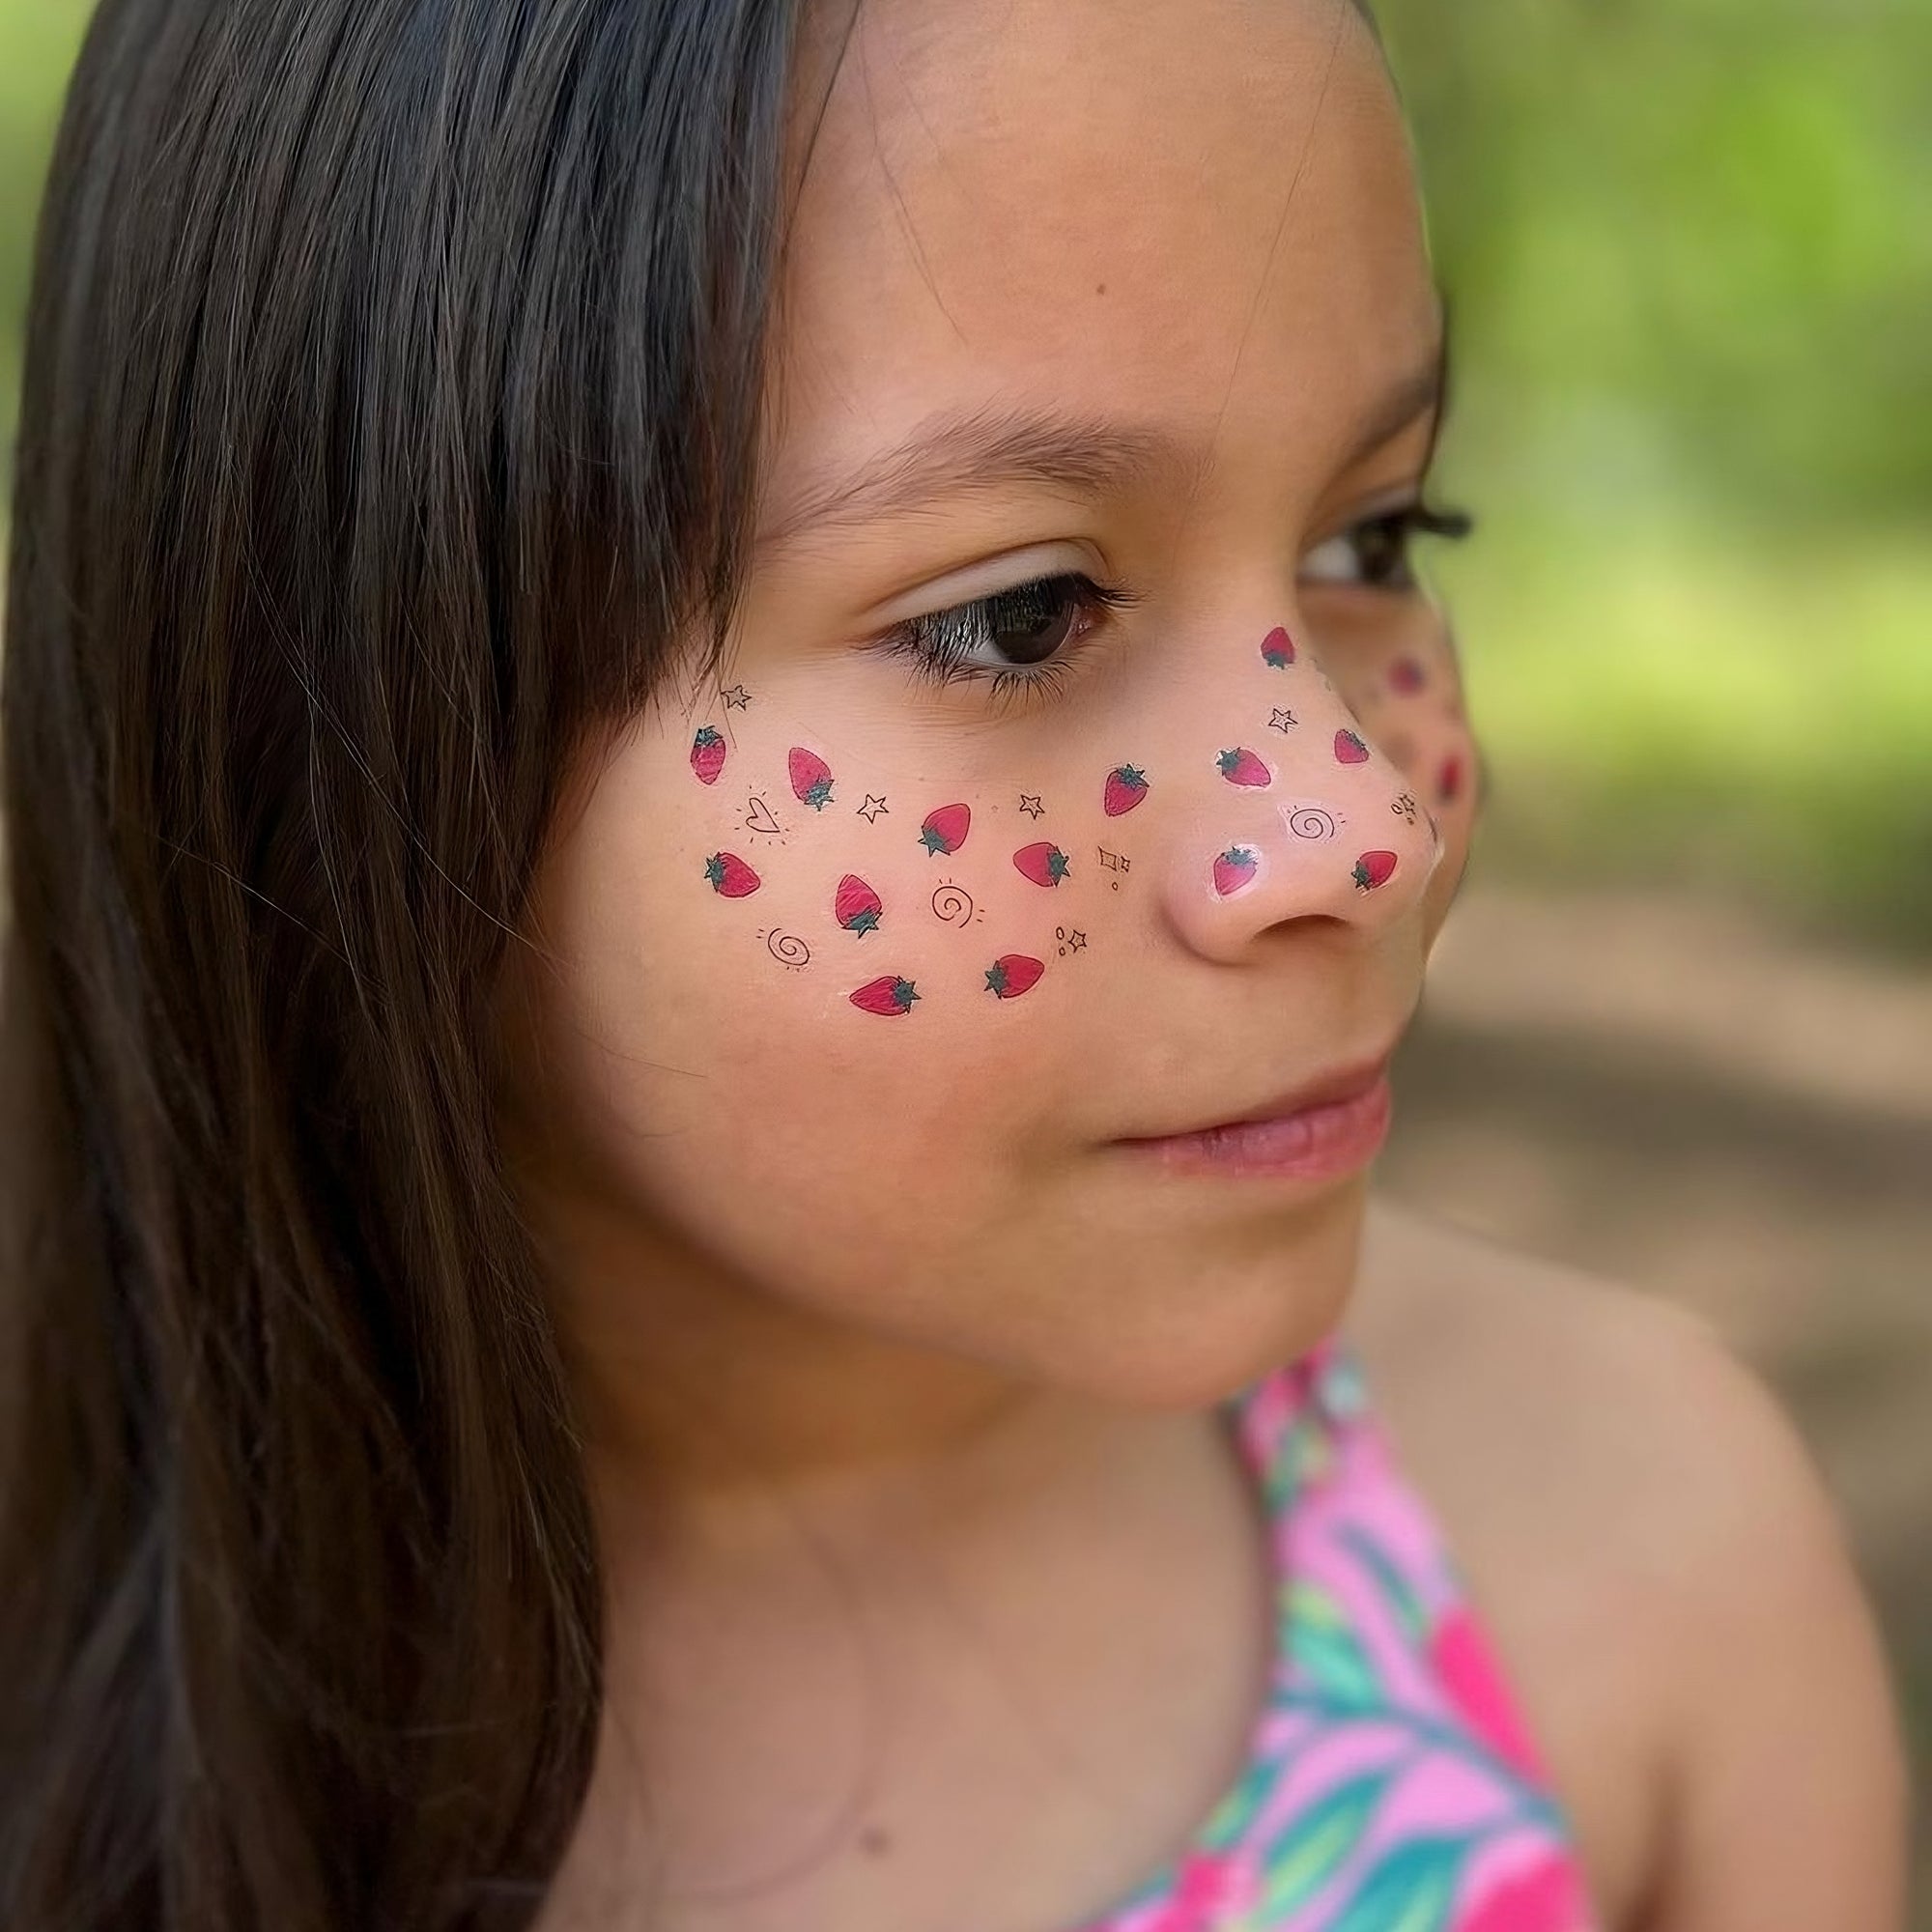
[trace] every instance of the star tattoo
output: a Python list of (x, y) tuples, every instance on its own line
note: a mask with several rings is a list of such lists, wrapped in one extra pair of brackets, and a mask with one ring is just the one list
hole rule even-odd
[(1271, 711), (1270, 727), (1286, 731), (1294, 725), (1297, 722), (1293, 717), (1292, 711), (1276, 708)]
[(887, 812), (887, 805), (882, 797), (875, 797), (868, 793), (861, 807), (856, 809), (860, 814), (867, 818), (868, 823), (874, 822), (879, 814)]
[(1043, 813), (1043, 808), (1039, 796), (1020, 794), (1020, 810), (1036, 820)]
[(726, 708), (747, 708), (751, 700), (751, 696), (741, 682), (724, 691), (723, 696)]

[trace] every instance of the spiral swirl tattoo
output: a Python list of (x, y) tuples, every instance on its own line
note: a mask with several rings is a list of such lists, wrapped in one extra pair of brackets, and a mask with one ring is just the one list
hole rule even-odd
[(1288, 815), (1289, 827), (1297, 838), (1312, 840), (1333, 838), (1339, 830), (1333, 815), (1324, 809), (1318, 807), (1302, 807)]
[(956, 885), (943, 884), (932, 893), (930, 906), (935, 915), (944, 922), (963, 927), (971, 922), (975, 909), (972, 897)]

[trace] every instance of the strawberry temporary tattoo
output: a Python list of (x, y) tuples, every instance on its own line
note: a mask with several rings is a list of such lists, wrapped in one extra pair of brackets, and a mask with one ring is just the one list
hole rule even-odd
[(1391, 689), (1403, 695), (1411, 695), (1421, 690), (1426, 680), (1422, 666), (1410, 656), (1398, 657), (1389, 668), (1388, 680)]
[(804, 939), (775, 928), (767, 933), (761, 932), (759, 936), (764, 939), (773, 957), (788, 967), (801, 970), (810, 962), (810, 950)]
[(847, 872), (839, 881), (835, 893), (835, 919), (840, 926), (858, 936), (877, 930), (883, 903), (876, 892), (864, 879)]
[(912, 982), (896, 976), (889, 975), (872, 980), (849, 994), (851, 1004), (870, 1013), (890, 1016), (908, 1012), (913, 1003), (920, 998)]
[(1246, 887), (1255, 877), (1259, 857), (1251, 847), (1236, 846), (1219, 855), (1213, 863), (1213, 881), (1215, 893), (1223, 897), (1232, 895)]
[(966, 838), (970, 825), (970, 809), (966, 804), (958, 803), (939, 808), (928, 813), (923, 821), (920, 838), (929, 855), (951, 855), (958, 850)]
[(1013, 854), (1013, 864), (1022, 874), (1037, 885), (1044, 887), (1055, 887), (1069, 874), (1069, 863), (1066, 855), (1049, 839), (1028, 845)]
[(1384, 850), (1376, 850), (1359, 855), (1350, 874), (1359, 890), (1366, 891), (1379, 887), (1394, 873), (1398, 863), (1397, 854)]
[(714, 726), (706, 725), (699, 728), (695, 737), (690, 755), (692, 769), (699, 781), (708, 785), (715, 782), (723, 769), (726, 753), (725, 742)]
[(1220, 752), (1215, 762), (1223, 777), (1231, 783), (1241, 786), (1264, 787), (1271, 783), (1272, 774), (1264, 762), (1248, 748), (1239, 747)]
[(1362, 739), (1352, 730), (1342, 728), (1336, 732), (1333, 743), (1334, 754), (1338, 762), (1347, 765), (1358, 764), (1366, 761), (1370, 755), (1368, 748)]
[(704, 875), (721, 896), (741, 897), (758, 890), (761, 881), (757, 873), (741, 858), (731, 852), (722, 851), (710, 856), (705, 863)]
[(963, 927), (984, 916), (977, 912), (973, 899), (963, 889), (949, 881), (940, 884), (931, 895), (930, 909), (942, 922)]
[(1295, 659), (1295, 648), (1286, 628), (1277, 626), (1262, 642), (1261, 654), (1264, 663), (1272, 668), (1282, 668), (1293, 665)]
[(1439, 772), (1437, 783), (1438, 803), (1446, 804), (1451, 802), (1460, 794), (1463, 778), (1463, 761), (1460, 755), (1453, 753), (1444, 759)]
[(804, 748), (792, 747), (788, 754), (788, 772), (793, 792), (801, 802), (820, 810), (831, 800), (833, 779), (829, 766), (818, 755)]
[(1027, 955), (1014, 953), (1000, 956), (985, 973), (985, 989), (1002, 999), (1018, 998), (1037, 982), (1044, 971), (1044, 962)]
[(1060, 942), (1058, 950), (1061, 956), (1065, 956), (1070, 952), (1076, 952), (1085, 949), (1087, 945), (1087, 936), (1083, 930), (1056, 927), (1056, 939)]
[(1108, 773), (1103, 789), (1103, 810), (1107, 816), (1120, 816), (1131, 810), (1145, 799), (1149, 788), (1145, 774), (1131, 765), (1122, 765)]

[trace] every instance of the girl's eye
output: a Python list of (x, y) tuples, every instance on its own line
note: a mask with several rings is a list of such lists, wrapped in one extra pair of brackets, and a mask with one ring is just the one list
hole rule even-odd
[[(879, 640), (880, 654), (906, 660), (919, 679), (943, 686), (958, 683), (983, 684), (990, 697), (1001, 703), (1047, 696), (1063, 687), (1083, 643), (1108, 611), (1132, 608), (1141, 595), (1122, 586), (1100, 584), (1082, 573), (1060, 573), (903, 621)], [(1475, 526), (1468, 514), (1411, 502), (1358, 523), (1311, 551), (1303, 561), (1303, 576), (1321, 582), (1361, 583), (1378, 589), (1404, 593), (1418, 588), (1407, 554), (1407, 540), (1418, 532), (1459, 540)]]
[(907, 659), (918, 677), (945, 686), (957, 682), (984, 682), (991, 697), (1003, 701), (1044, 695), (1062, 686), (1081, 644), (1107, 611), (1128, 608), (1139, 601), (1137, 592), (1098, 583), (1079, 572), (1034, 580), (977, 600), (905, 620), (889, 633), (879, 646), (883, 655)]
[(1436, 510), (1417, 500), (1359, 522), (1309, 551), (1302, 563), (1303, 579), (1325, 583), (1354, 583), (1404, 594), (1420, 588), (1412, 573), (1407, 546), (1410, 538), (1417, 533), (1461, 540), (1475, 528), (1473, 518), (1458, 509)]

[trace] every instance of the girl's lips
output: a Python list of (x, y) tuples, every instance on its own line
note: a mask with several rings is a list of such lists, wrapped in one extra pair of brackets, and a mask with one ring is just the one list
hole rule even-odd
[(1199, 1132), (1122, 1142), (1169, 1170), (1224, 1176), (1329, 1179), (1356, 1171), (1373, 1158), (1386, 1139), (1392, 1112), (1392, 1093), (1384, 1070), (1366, 1091), (1348, 1099), (1312, 1106), (1269, 1120), (1236, 1122)]

